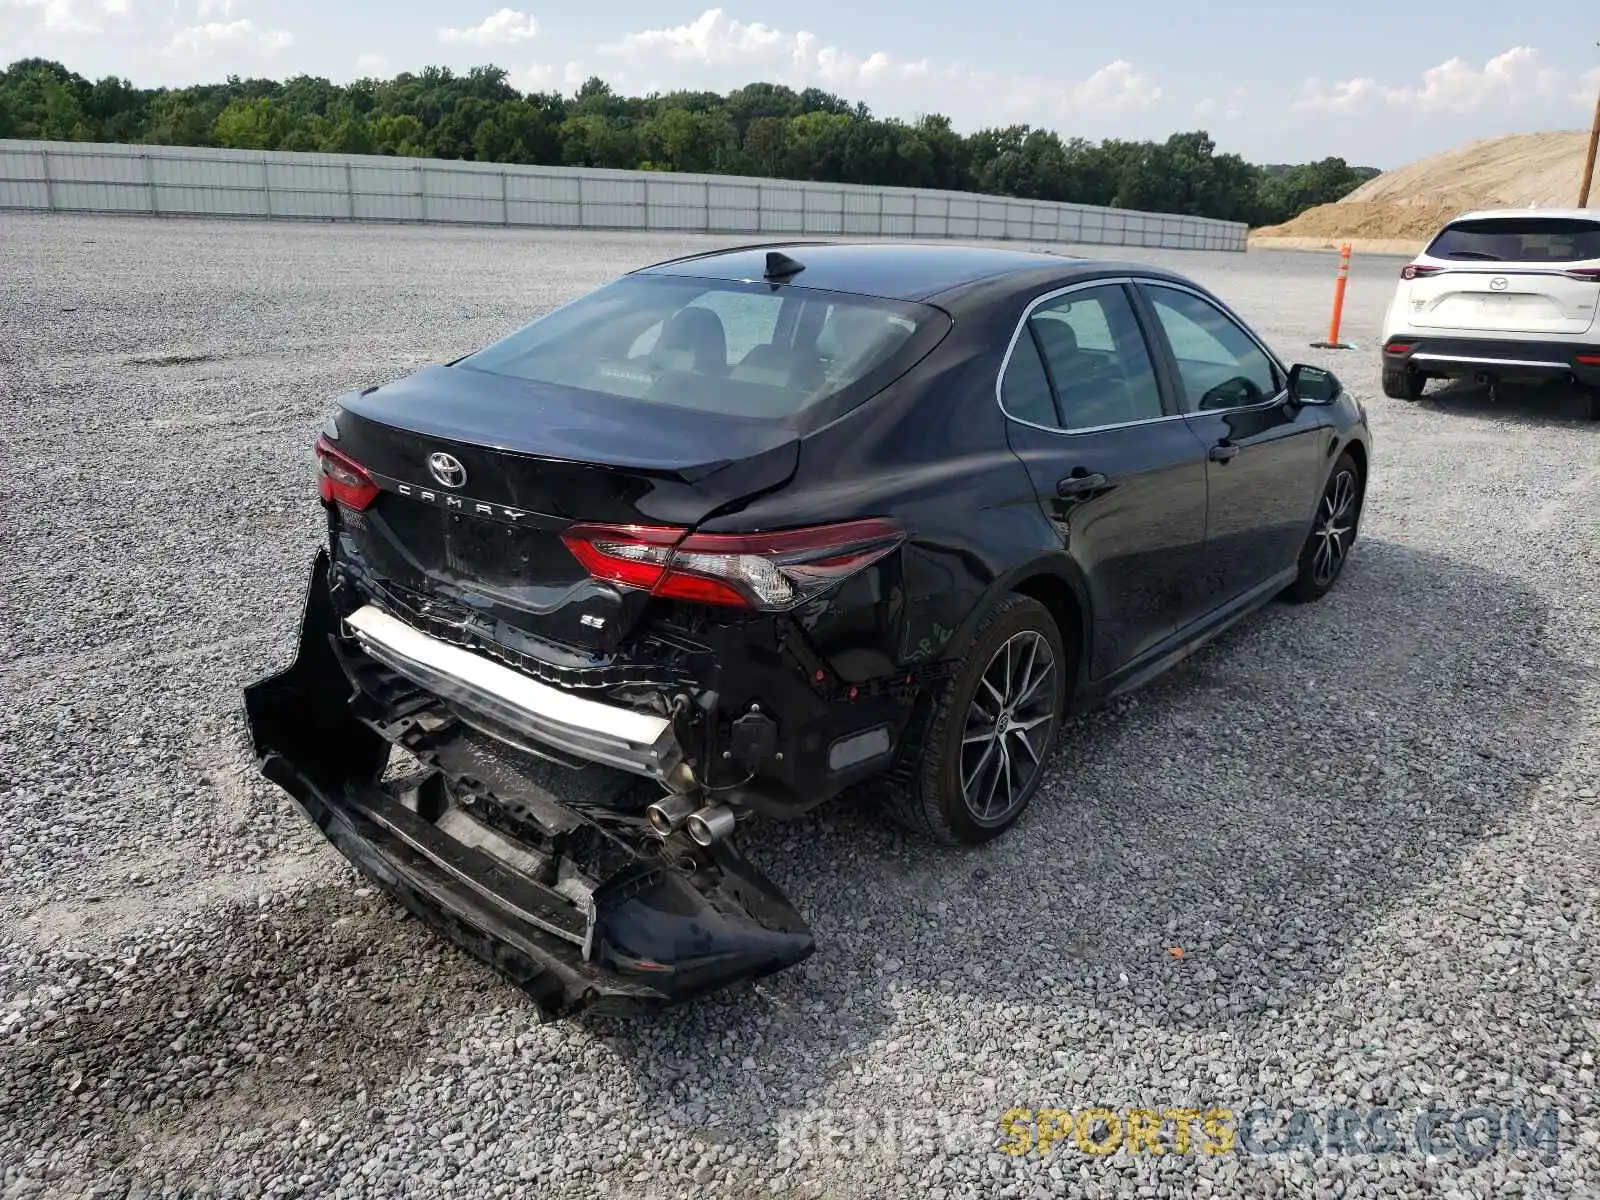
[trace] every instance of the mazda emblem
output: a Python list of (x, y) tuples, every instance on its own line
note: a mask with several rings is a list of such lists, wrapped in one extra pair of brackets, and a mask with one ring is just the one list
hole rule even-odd
[(460, 488), (466, 481), (465, 467), (453, 455), (443, 452), (434, 452), (428, 457), (427, 464), (429, 472), (438, 483), (447, 488)]
[(1507, 279), (1503, 277), (1495, 277), (1490, 280), (1489, 285), (1490, 289), (1494, 291), (1504, 291), (1508, 285)]

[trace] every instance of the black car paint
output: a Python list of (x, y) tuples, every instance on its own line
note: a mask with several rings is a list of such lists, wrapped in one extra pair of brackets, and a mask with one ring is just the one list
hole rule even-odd
[[(895, 753), (835, 772), (826, 765), (827, 746), (850, 732), (886, 725), (900, 754), (914, 752), (915, 717), (997, 597), (1020, 590), (1046, 602), (1078, 656), (1070, 701), (1079, 708), (1143, 684), (1287, 585), (1333, 459), (1348, 448), (1365, 470), (1368, 439), (1363, 411), (1344, 392), (1328, 404), (1303, 404), (1287, 393), (1246, 410), (1184, 415), (1166, 342), (1144, 322), (1162, 393), (1164, 419), (1081, 434), (1031, 427), (1006, 417), (996, 387), (1012, 336), (1034, 300), (1071, 285), (1113, 280), (1137, 298), (1140, 279), (1172, 283), (1224, 304), (1182, 276), (1141, 265), (1072, 260), (1044, 254), (893, 246), (788, 248), (807, 268), (782, 286), (860, 292), (935, 305), (951, 318), (934, 347), (873, 397), (842, 397), (784, 421), (736, 421), (440, 366), (343, 398), (333, 422), (339, 448), (368, 469), (388, 496), (354, 528), (330, 510), (332, 610), (309, 603), (300, 661), (247, 694), (258, 751), (274, 777), (326, 828), (343, 811), (341, 849), (358, 858), (349, 823), (372, 803), (372, 781), (290, 761), (310, 754), (293, 697), (310, 686), (351, 694), (325, 656), (341, 615), (363, 599), (389, 602), (404, 618), (568, 688), (610, 687), (623, 676), (668, 680), (714, 702), (692, 743), (708, 783), (768, 816), (792, 816), (894, 765)], [(865, 516), (894, 516), (909, 533), (899, 551), (790, 613), (745, 613), (661, 600), (592, 580), (567, 556), (556, 535), (574, 520), (694, 526), (704, 532), (743, 532), (819, 524)], [(726, 761), (730, 719), (755, 705), (778, 720), (776, 754), (748, 767)], [(757, 886), (745, 899), (776, 912), (783, 947), (742, 973), (776, 969), (810, 952), (809, 935), (789, 922), (786, 902)], [(693, 257), (647, 271), (759, 280), (761, 251)], [(459, 507), (428, 486), (426, 455), (442, 448), (458, 456), (468, 475)], [(727, 981), (725, 973), (692, 970), (686, 959), (673, 980), (652, 976), (650, 1001), (674, 1001)], [(362, 727), (326, 705), (315, 719), (329, 735), (365, 746), (386, 721), (371, 713)], [(593, 981), (566, 974), (563, 965), (554, 1012), (597, 1001)], [(437, 525), (443, 561), (422, 564), (406, 547)], [(1062, 479), (1103, 474), (1106, 486), (1062, 494)], [(606, 618), (603, 632), (578, 622), (579, 610)], [(478, 914), (481, 939), (501, 917)]]

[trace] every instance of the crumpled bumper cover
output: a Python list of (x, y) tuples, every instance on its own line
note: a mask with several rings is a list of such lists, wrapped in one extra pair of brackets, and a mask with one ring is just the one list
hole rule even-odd
[(639, 859), (600, 884), (587, 911), (478, 848), (458, 841), (398, 799), (381, 781), (390, 746), (351, 706), (356, 692), (334, 648), (339, 623), (328, 590), (329, 559), (324, 549), (313, 564), (295, 660), (289, 667), (244, 689), (245, 717), (263, 775), (291, 795), (341, 853), (409, 911), (523, 988), (549, 1017), (567, 1016), (583, 1010), (621, 1014), (653, 1010), (785, 968), (808, 957), (815, 945), (809, 928), (772, 883), (725, 841), (713, 848), (718, 885), (702, 891), (681, 873), (658, 861)]

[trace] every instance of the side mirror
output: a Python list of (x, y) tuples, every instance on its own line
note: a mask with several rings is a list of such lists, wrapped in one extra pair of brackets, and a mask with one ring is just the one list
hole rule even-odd
[(1297, 403), (1308, 405), (1328, 405), (1333, 403), (1342, 391), (1342, 385), (1334, 374), (1327, 369), (1308, 364), (1300, 363), (1291, 368), (1288, 380), (1288, 392)]

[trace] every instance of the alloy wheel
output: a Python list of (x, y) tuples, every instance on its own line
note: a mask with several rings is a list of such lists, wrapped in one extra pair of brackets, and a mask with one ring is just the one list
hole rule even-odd
[(1312, 578), (1319, 588), (1330, 586), (1341, 570), (1354, 537), (1357, 512), (1357, 486), (1354, 474), (1348, 470), (1341, 470), (1330, 480), (1318, 510), (1317, 523), (1313, 531)]
[(1057, 663), (1049, 642), (1038, 632), (1027, 630), (1013, 635), (996, 652), (984, 672), (969, 706), (962, 736), (961, 785), (967, 810), (975, 821), (985, 826), (1003, 823), (1023, 801), (1042, 767), (1055, 714)]

